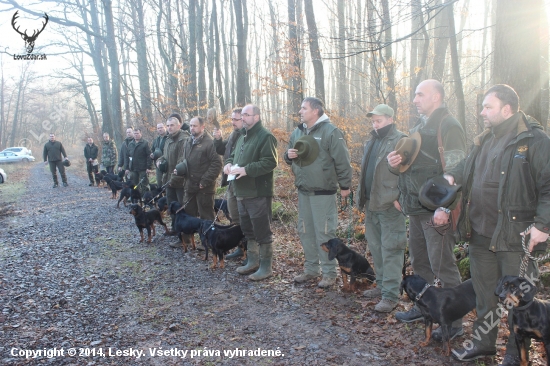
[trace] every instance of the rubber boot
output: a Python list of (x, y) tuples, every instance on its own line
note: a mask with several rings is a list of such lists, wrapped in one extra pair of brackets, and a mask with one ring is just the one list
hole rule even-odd
[(247, 277), (251, 280), (256, 281), (265, 279), (272, 276), (272, 269), (273, 247), (273, 243), (264, 244), (260, 245), (260, 265), (259, 270)]
[(232, 253), (226, 256), (225, 259), (231, 260), (232, 259), (237, 259), (243, 256), (244, 253), (240, 247), (236, 247), (238, 248)]
[(255, 240), (248, 240), (248, 246), (247, 255), (248, 261), (246, 265), (237, 268), (237, 272), (242, 275), (250, 274), (255, 271), (259, 268), (259, 250), (260, 250), (259, 246)]

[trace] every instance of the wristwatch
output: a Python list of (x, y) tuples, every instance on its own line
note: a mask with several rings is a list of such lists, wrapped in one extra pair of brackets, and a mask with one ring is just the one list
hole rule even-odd
[(451, 212), (451, 210), (447, 208), (443, 207), (439, 207), (438, 211), (439, 210), (445, 212), (446, 214), (450, 214)]

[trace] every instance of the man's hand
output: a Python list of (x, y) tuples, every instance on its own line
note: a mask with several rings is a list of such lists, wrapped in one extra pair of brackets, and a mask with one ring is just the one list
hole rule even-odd
[(229, 163), (225, 165), (223, 170), (224, 174), (228, 175), (231, 174), (231, 169), (232, 165), (233, 164)]
[(127, 175), (131, 172), (129, 170), (125, 170), (125, 175)]
[(298, 157), (297, 152), (299, 150), (295, 149), (288, 149), (287, 154), (287, 156), (289, 159), (293, 159)]
[(154, 154), (152, 152), (150, 155), (151, 160), (152, 159), (154, 158)]
[(240, 179), (242, 177), (247, 175), (244, 167), (240, 167), (238, 168), (234, 168), (230, 170), (230, 174), (234, 174), (237, 175), (236, 179)]
[(437, 225), (444, 225), (448, 223), (449, 223), (449, 217), (450, 215), (439, 209), (434, 212), (433, 222)]
[(146, 174), (149, 174), (153, 172), (153, 170), (151, 170), (147, 169), (146, 172)]
[(175, 170), (174, 168), (173, 173), (174, 175), (178, 175), (177, 172), (176, 168)]
[(395, 151), (393, 151), (388, 154), (387, 158), (388, 164), (389, 162), (390, 167), (395, 168), (399, 166), (402, 161), (401, 155), (400, 155)]
[(199, 189), (203, 189), (205, 187), (201, 184), (199, 184)]
[[(528, 246), (529, 252), (532, 252), (535, 246), (540, 243), (544, 242), (548, 239), (549, 235), (549, 234), (542, 232), (535, 227), (533, 226), (526, 234), (526, 235), (530, 235), (529, 248)], [(520, 235), (524, 236), (523, 232)]]
[[(92, 159), (90, 157), (88, 161), (91, 162), (94, 160)], [(65, 158), (65, 160), (66, 160), (66, 159)]]
[(395, 200), (393, 203), (394, 207), (399, 211), (401, 212), (402, 211), (401, 208), (399, 201)]
[(350, 189), (346, 189), (348, 190), (341, 190), (340, 193), (342, 198), (347, 198), (345, 197), (349, 196), (350, 192)]
[(122, 167), (118, 167), (118, 170), (119, 172), (122, 171)]
[(48, 163), (48, 161), (44, 161), (44, 164), (47, 165)]
[(444, 174), (443, 177), (448, 181), (449, 185), (456, 185), (455, 180), (453, 176), (449, 174)]

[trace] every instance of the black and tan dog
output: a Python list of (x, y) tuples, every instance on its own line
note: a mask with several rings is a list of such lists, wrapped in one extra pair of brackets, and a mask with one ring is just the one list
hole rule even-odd
[(142, 207), (143, 205), (141, 193), (140, 194), (139, 190), (133, 188), (133, 183), (131, 182), (123, 182), (125, 183), (121, 183), (124, 187), (121, 191), (119, 199), (116, 207), (119, 208), (119, 205), (122, 200), (125, 207), (127, 206), (127, 202), (129, 199), (132, 204), (136, 204), (139, 203)]
[(460, 319), (471, 311), (475, 309), (476, 303), (476, 298), (471, 279), (468, 280), (453, 288), (438, 288), (427, 283), (428, 282), (418, 275), (409, 275), (404, 277), (401, 283), (400, 290), (401, 295), (405, 291), (410, 300), (414, 302), (420, 310), (424, 318), (425, 328), (425, 340), (420, 343), (421, 348), (427, 346), (431, 340), (433, 322), (439, 324), (442, 328), (442, 339), (444, 344), (446, 356), (450, 356), (451, 349), (450, 344), (450, 334), (453, 321)]
[(240, 246), (244, 253), (244, 258), (246, 258), (246, 248), (243, 244), (244, 237), (240, 225), (226, 225), (215, 224), (210, 220), (203, 220), (199, 232), (202, 244), (205, 248), (205, 260), (207, 260), (209, 249), (211, 249), (213, 253), (212, 258), (213, 260), (212, 269), (216, 268), (219, 260), (221, 270), (225, 267), (224, 256), (228, 251), (238, 246)]
[(103, 179), (107, 184), (111, 190), (112, 194), (111, 199), (116, 199), (117, 195), (117, 191), (121, 190), (124, 188), (123, 183), (116, 180), (110, 177), (104, 175)]
[(191, 243), (194, 251), (196, 247), (194, 239), (194, 234), (199, 232), (202, 224), (203, 220), (196, 217), (190, 215), (186, 213), (179, 202), (174, 201), (170, 203), (169, 210), (170, 214), (174, 216), (172, 231), (177, 234), (183, 246), (184, 252), (187, 252), (187, 246), (183, 238), (182, 234), (191, 235)]
[(156, 235), (154, 223), (155, 221), (159, 223), (164, 226), (166, 233), (168, 230), (166, 224), (162, 220), (160, 213), (156, 210), (152, 210), (145, 212), (139, 204), (132, 204), (130, 208), (130, 212), (135, 218), (135, 223), (139, 230), (141, 238), (140, 242), (144, 241), (143, 229), (147, 229), (148, 238), (147, 242), (151, 243), (152, 236)]
[(509, 330), (514, 332), (517, 347), (520, 358), (520, 365), (525, 366), (529, 365), (529, 351), (527, 343), (528, 338), (532, 338), (543, 342), (546, 353), (547, 365), (550, 365), (550, 301), (542, 301), (534, 297), (537, 291), (536, 286), (524, 278), (516, 276), (503, 276), (500, 280), (495, 290), (495, 295), (497, 295), (502, 303), (506, 304), (508, 308), (513, 306), (512, 319), (513, 329)]
[[(355, 283), (357, 278), (365, 278), (372, 282), (376, 279), (374, 271), (366, 258), (348, 247), (338, 238), (334, 238), (325, 243), (321, 244), (322, 249), (326, 252), (328, 252), (328, 259), (332, 260), (336, 258), (338, 262), (341, 271), (343, 283), (343, 290), (346, 291), (350, 290), (355, 291)], [(349, 285), (347, 276), (350, 277)]]

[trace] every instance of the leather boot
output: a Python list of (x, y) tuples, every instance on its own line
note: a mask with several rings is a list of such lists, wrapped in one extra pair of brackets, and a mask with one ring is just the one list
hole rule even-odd
[(244, 253), (240, 247), (236, 247), (238, 248), (232, 253), (226, 256), (225, 259), (231, 260), (232, 259), (237, 259), (243, 256)]
[(254, 240), (249, 240), (248, 243), (247, 257), (248, 259), (247, 264), (243, 266), (237, 268), (237, 272), (242, 275), (250, 274), (255, 271), (259, 268), (259, 251), (260, 249), (258, 243)]
[(273, 250), (273, 246), (272, 242), (267, 244), (260, 244), (260, 265), (259, 269), (248, 277), (250, 280), (257, 281), (265, 279), (272, 276), (272, 266)]

